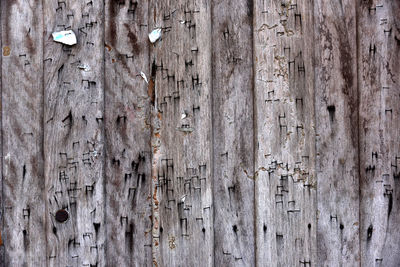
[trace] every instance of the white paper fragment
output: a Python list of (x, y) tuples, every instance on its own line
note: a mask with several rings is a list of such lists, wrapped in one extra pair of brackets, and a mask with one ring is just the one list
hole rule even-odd
[(185, 24), (185, 20), (180, 20), (178, 21), (182, 24)]
[(161, 28), (158, 28), (154, 30), (149, 34), (149, 39), (151, 43), (153, 43), (157, 41), (161, 36)]
[(90, 71), (91, 70), (89, 66), (85, 64), (80, 64), (79, 63), (78, 68), (85, 71), (86, 72)]
[(181, 203), (184, 203), (186, 196), (186, 194), (182, 196), (180, 200), (181, 200)]
[(184, 112), (183, 114), (182, 112), (181, 119), (185, 119), (187, 116), (188, 115)]
[(148, 82), (148, 81), (146, 76), (142, 71), (140, 74), (143, 79), (144, 79), (147, 84)]
[(54, 41), (62, 43), (68, 45), (74, 45), (78, 42), (77, 41), (75, 34), (72, 30), (67, 30), (69, 31), (64, 31), (56, 32), (52, 33), (53, 39)]

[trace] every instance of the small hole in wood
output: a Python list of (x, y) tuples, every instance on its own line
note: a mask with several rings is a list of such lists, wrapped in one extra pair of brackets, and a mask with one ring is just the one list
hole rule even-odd
[(367, 231), (367, 238), (368, 240), (371, 239), (373, 231), (373, 227), (374, 226), (370, 225)]
[(335, 121), (334, 120), (335, 112), (335, 107), (334, 105), (330, 105), (328, 106), (327, 107), (327, 108), (331, 122)]
[(61, 223), (67, 221), (69, 217), (69, 215), (67, 211), (63, 209), (57, 211), (55, 217), (56, 221)]
[(236, 225), (233, 225), (233, 230), (235, 233), (239, 230), (238, 229)]

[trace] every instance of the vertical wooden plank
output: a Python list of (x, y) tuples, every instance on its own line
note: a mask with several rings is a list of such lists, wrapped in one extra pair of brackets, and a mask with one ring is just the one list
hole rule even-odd
[(313, 8), (312, 1), (295, 2), (289, 1), (273, 1), (256, 0), (254, 10), (255, 102), (256, 136), (255, 170), (256, 186), (255, 185), (257, 266), (289, 266), (316, 266), (316, 197), (315, 152), (314, 96), (313, 41)]
[(106, 250), (107, 266), (151, 266), (151, 161), (150, 140), (151, 136), (150, 117), (150, 99), (147, 88), (147, 84), (140, 74), (142, 72), (149, 76), (148, 28), (147, 23), (148, 1), (116, 1), (106, 0), (105, 5), (105, 126), (106, 141), (107, 140), (105, 160), (106, 190), (106, 229), (107, 235)]
[[(86, 266), (90, 265), (105, 266), (104, 244), (105, 240), (104, 209), (104, 180), (103, 176), (104, 160), (103, 146), (104, 142), (103, 111), (104, 48), (103, 1), (64, 1), (46, 0), (43, 7), (44, 13), (44, 80), (45, 86), (44, 143), (46, 191), (47, 195), (46, 208), (47, 230), (47, 260), (49, 266)], [(72, 47), (52, 41), (52, 31), (73, 30), (77, 37), (78, 43)], [(58, 211), (60, 215), (68, 213), (68, 220), (60, 223), (56, 218)]]
[(399, 85), (400, 79), (400, 29), (395, 26), (399, 24), (400, 5), (399, 1), (360, 1), (357, 8), (358, 18), (358, 67), (360, 95), (360, 119), (359, 123), (360, 131), (360, 171), (361, 175), (360, 186), (360, 212), (361, 228), (360, 232), (361, 266), (398, 266), (400, 262), (400, 211), (400, 128), (400, 107), (399, 103), (400, 89)]
[[(0, 263), (1, 261), (0, 267), (4, 266), (4, 260), (5, 262), (4, 254), (5, 250), (4, 249), (2, 238), (2, 234), (4, 231), (4, 222), (3, 217), (4, 213), (3, 188), (3, 162), (1, 159), (0, 170), (0, 224)], [(0, 0), (0, 42), (1, 52), (2, 54), (3, 53), (2, 40), (2, 14), (1, 9), (2, 11), (2, 4)], [(3, 55), (1, 54), (0, 59), (0, 95), (2, 95), (2, 70), (1, 72), (2, 66), (2, 59)], [(0, 156), (2, 160), (3, 158), (3, 148), (2, 144), (3, 140), (3, 131), (1, 131), (0, 134)], [(2, 124), (3, 118), (2, 113), (3, 107), (2, 103), (3, 101), (1, 97), (0, 106), (0, 124), (2, 128), (3, 122)]]
[(43, 68), (42, 53), (43, 49), (42, 32), (42, 1), (21, 1), (2, 1), (1, 6), (2, 48), (2, 98), (3, 168), (3, 194), (4, 222), (2, 230), (2, 237), (5, 248), (5, 256), (3, 264), (7, 266), (38, 266), (46, 261), (44, 212), (45, 208), (44, 201), (43, 150), (42, 151), (43, 141)]
[(316, 131), (317, 135), (316, 142), (317, 164), (316, 162), (317, 180), (318, 226), (317, 230), (318, 266), (333, 266), (350, 265), (354, 266), (360, 264), (359, 236), (359, 169), (358, 146), (358, 100), (356, 62), (357, 58), (356, 41), (356, 17), (354, 1), (326, 1), (316, 0), (314, 5), (315, 27), (315, 41), (316, 45), (315, 54), (315, 97)]
[(255, 264), (254, 212), (254, 149), (253, 118), (253, 75), (252, 44), (252, 18), (253, 6), (251, 1), (213, 1), (212, 11), (213, 81), (213, 158), (214, 164), (213, 173), (214, 181), (213, 185), (214, 207), (214, 231), (215, 237), (214, 262), (216, 266), (251, 266)]
[(152, 142), (153, 156), (152, 168), (153, 190), (153, 264), (157, 266), (211, 266), (213, 262), (213, 224), (212, 191), (211, 108), (211, 12), (210, 0), (199, 1), (188, 0), (154, 1), (150, 1), (149, 32), (158, 27), (162, 28), (162, 38), (151, 46), (151, 69), (149, 87), (149, 93), (153, 95), (154, 106), (152, 120), (153, 134)]

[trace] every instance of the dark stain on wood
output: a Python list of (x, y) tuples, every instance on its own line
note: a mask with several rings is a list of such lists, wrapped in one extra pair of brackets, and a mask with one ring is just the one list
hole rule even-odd
[(24, 163), (22, 173), (22, 178), (24, 181), (26, 174), (26, 166)]
[(333, 105), (329, 105), (328, 107), (327, 105), (328, 114), (329, 112), (330, 121), (332, 122), (334, 121), (335, 111), (335, 106)]
[(125, 1), (122, 2), (118, 0), (111, 0), (113, 1), (109, 1), (109, 25), (107, 35), (108, 33), (108, 39), (112, 47), (114, 47), (116, 43), (118, 37), (117, 34), (117, 23), (116, 19), (120, 10), (120, 7), (121, 3), (125, 4)]
[(125, 239), (126, 245), (129, 250), (129, 251), (133, 251), (134, 239), (133, 241), (134, 226), (132, 222), (127, 226), (127, 229), (125, 233)]
[(25, 250), (28, 250), (29, 242), (29, 235), (27, 231), (27, 230), (24, 229), (22, 232), (23, 234), (23, 243)]
[(253, 15), (254, 1), (252, 0), (247, 0), (247, 14), (249, 22), (250, 23), (252, 24)]
[(392, 194), (388, 194), (388, 199), (389, 197), (388, 202), (388, 217), (390, 216), (392, 211), (393, 205), (393, 196)]
[(138, 54), (139, 54), (141, 49), (140, 48), (140, 44), (139, 46), (138, 40), (135, 34), (131, 30), (129, 24), (124, 23), (124, 26), (128, 32), (127, 36), (128, 36), (129, 43), (131, 44), (133, 54), (137, 55)]
[(368, 228), (367, 233), (367, 241), (370, 241), (372, 237), (373, 231), (373, 227), (371, 224)]

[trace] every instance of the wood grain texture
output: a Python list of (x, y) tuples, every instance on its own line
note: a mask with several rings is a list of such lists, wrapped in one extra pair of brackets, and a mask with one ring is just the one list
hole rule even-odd
[(256, 223), (257, 266), (268, 266), (271, 262), (276, 266), (316, 266), (316, 201), (315, 152), (314, 90), (313, 49), (313, 21), (312, 2), (272, 1), (260, 1), (255, 1), (254, 14), (255, 95), (256, 125), (255, 129), (257, 138), (255, 165)]
[(153, 111), (153, 189), (153, 264), (157, 266), (212, 266), (213, 258), (213, 227), (212, 188), (211, 111), (211, 11), (210, 1), (178, 1), (150, 1), (149, 32), (158, 27), (162, 29), (161, 39), (151, 45), (150, 61), (151, 67), (149, 90), (154, 96)]
[(105, 152), (106, 200), (106, 223), (107, 233), (106, 252), (107, 266), (151, 266), (151, 170), (151, 160), (150, 139), (151, 135), (150, 118), (150, 99), (147, 84), (140, 74), (142, 72), (149, 76), (148, 28), (147, 23), (148, 1), (116, 1), (106, 0), (105, 6), (105, 132), (107, 143)]
[[(400, 262), (400, 169), (400, 111), (399, 107), (400, 51), (400, 2), (384, 0), (335, 1), (252, 0), (84, 0), (8, 0), (0, 2), (1, 91), (0, 190), (0, 266), (350, 266), (399, 266)], [(53, 41), (52, 31), (73, 30), (79, 40), (75, 46), (68, 46)], [(161, 38), (152, 44), (147, 35), (156, 28), (161, 28)], [(66, 222), (56, 221), (56, 215), (61, 209), (69, 214)]]
[[(44, 30), (44, 126), (44, 143), (46, 190), (47, 196), (46, 207), (48, 266), (86, 266), (90, 265), (105, 266), (104, 183), (104, 124), (103, 120), (104, 102), (104, 24), (103, 1), (59, 1), (47, 0), (43, 2)], [(53, 41), (52, 32), (73, 29), (79, 42), (73, 46), (67, 46)], [(60, 208), (69, 212), (69, 218), (64, 224), (55, 220), (55, 214)]]
[(255, 264), (254, 221), (254, 143), (253, 120), (253, 69), (252, 46), (252, 17), (253, 7), (250, 1), (213, 1), (212, 10), (213, 92), (212, 96), (213, 104), (213, 164), (214, 230), (214, 266), (251, 266)]
[(360, 172), (361, 176), (360, 185), (360, 217), (361, 223), (360, 230), (361, 266), (398, 266), (400, 262), (400, 228), (399, 202), (400, 196), (400, 114), (399, 103), (400, 89), (399, 85), (400, 79), (400, 30), (399, 25), (400, 3), (396, 1), (361, 1), (357, 8), (358, 22), (358, 66), (360, 101), (360, 119), (359, 123), (360, 135)]
[(315, 82), (316, 146), (317, 199), (318, 225), (317, 232), (318, 266), (339, 266), (344, 265), (355, 266), (360, 264), (359, 236), (359, 193), (358, 118), (357, 66), (356, 27), (356, 10), (354, 1), (324, 1), (316, 0), (314, 4), (315, 55)]
[(43, 71), (42, 54), (43, 45), (42, 36), (42, 14), (41, 1), (24, 1), (2, 1), (1, 6), (2, 58), (2, 114), (3, 156), (2, 160), (3, 172), (3, 190), (2, 205), (4, 214), (3, 219), (2, 238), (5, 245), (5, 257), (0, 265), (9, 266), (38, 266), (46, 260), (46, 237), (44, 219), (44, 186), (42, 141), (43, 143), (43, 88), (42, 75)]

